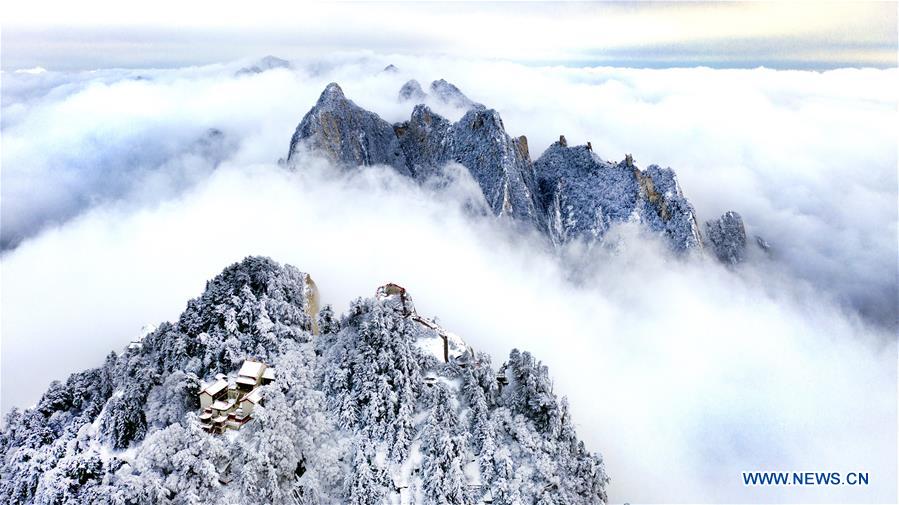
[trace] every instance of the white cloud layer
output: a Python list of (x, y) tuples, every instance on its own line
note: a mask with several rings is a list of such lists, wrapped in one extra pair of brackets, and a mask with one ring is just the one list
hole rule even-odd
[[(234, 65), (141, 73), (103, 72), (98, 75), (4, 74), (2, 206), (4, 235), (11, 228), (31, 237), (2, 255), (2, 409), (32, 403), (50, 380), (98, 363), (109, 350), (122, 347), (144, 324), (174, 318), (210, 276), (247, 254), (267, 255), (312, 273), (326, 300), (339, 306), (389, 280), (408, 286), (422, 313), (439, 315), (445, 325), (500, 361), (512, 346), (530, 350), (549, 365), (558, 391), (569, 396), (579, 429), (592, 448), (604, 452), (613, 481), (610, 496), (614, 501), (891, 501), (896, 499), (896, 174), (896, 70), (810, 72), (530, 68), (506, 63), (343, 56), (335, 63), (301, 62), (298, 71), (279, 70), (233, 79)], [(423, 190), (378, 169), (344, 177), (311, 160), (290, 174), (272, 162), (285, 154), (291, 131), (328, 81), (340, 82), (348, 96), (392, 122), (406, 119), (412, 107), (394, 102), (399, 85), (410, 76), (425, 82), (444, 76), (476, 100), (500, 110), (510, 135), (527, 134), (534, 158), (562, 132), (573, 143), (591, 142), (601, 156), (618, 160), (630, 151), (639, 162), (672, 165), (702, 220), (733, 208), (775, 247), (775, 256), (730, 271), (707, 259), (673, 259), (631, 227), (618, 228), (619, 250), (572, 253), (577, 269), (492, 221), (467, 218), (454, 202), (466, 192), (464, 180), (444, 194)], [(739, 472), (753, 470), (872, 472), (871, 485), (863, 488), (745, 488)], [(214, 127), (228, 140), (218, 169), (196, 142)], [(398, 75), (377, 72), (389, 61), (401, 67)]]

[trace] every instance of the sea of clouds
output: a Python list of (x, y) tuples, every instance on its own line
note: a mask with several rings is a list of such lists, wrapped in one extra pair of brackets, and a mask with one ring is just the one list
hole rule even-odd
[[(174, 319), (211, 276), (248, 254), (266, 255), (312, 273), (326, 300), (339, 308), (390, 280), (408, 287), (422, 313), (431, 315), (500, 362), (512, 347), (529, 350), (549, 365), (558, 393), (569, 396), (581, 436), (607, 459), (613, 502), (894, 501), (896, 497), (897, 124), (897, 70), (800, 71), (530, 67), (510, 63), (367, 54), (294, 61), (294, 67), (235, 77), (243, 62), (181, 69), (3, 73), (2, 104), (2, 410), (33, 404), (51, 380), (99, 363), (108, 352), (122, 348), (148, 323)], [(278, 166), (296, 125), (328, 82), (338, 81), (351, 99), (394, 123), (408, 118), (412, 104), (397, 103), (395, 94), (408, 77), (426, 83), (444, 76), (472, 98), (498, 110), (510, 135), (527, 134), (534, 159), (562, 133), (572, 145), (590, 141), (600, 157), (617, 161), (632, 152), (638, 164), (672, 166), (701, 221), (732, 209), (742, 213), (749, 232), (772, 243), (772, 254), (731, 270), (706, 257), (676, 258), (631, 224), (613, 230), (614, 247), (553, 253), (534, 237), (520, 236), (492, 218), (470, 216), (460, 202), (478, 198), (476, 186), (459, 166), (451, 167), (455, 183), (438, 191), (417, 186), (384, 167), (346, 173), (310, 157), (292, 173)], [(855, 488), (746, 488), (740, 472), (754, 470), (871, 472), (871, 486)], [(400, 67), (398, 73), (380, 72), (388, 62)], [(434, 105), (453, 120), (462, 113)]]

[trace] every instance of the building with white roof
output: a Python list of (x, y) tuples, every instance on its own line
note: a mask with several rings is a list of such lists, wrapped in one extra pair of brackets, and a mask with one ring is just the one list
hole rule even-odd
[(258, 360), (246, 359), (233, 380), (222, 374), (216, 375), (216, 380), (202, 388), (199, 395), (202, 412), (198, 417), (204, 430), (211, 433), (221, 434), (227, 429), (237, 430), (253, 418), (251, 416), (256, 406), (261, 404), (262, 400), (261, 386), (268, 384), (275, 380), (274, 370)]
[(240, 377), (250, 378), (254, 380), (260, 380), (263, 373), (266, 368), (265, 364), (261, 362), (253, 360), (245, 360), (238, 373), (239, 378)]
[(227, 396), (228, 390), (228, 381), (223, 379), (218, 379), (207, 386), (200, 391), (199, 396), (201, 407), (204, 409), (211, 406), (215, 401)]

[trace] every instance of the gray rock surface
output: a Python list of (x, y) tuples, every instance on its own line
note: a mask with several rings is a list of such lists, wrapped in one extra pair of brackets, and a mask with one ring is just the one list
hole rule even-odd
[(439, 167), (439, 165), (446, 162), (446, 145), (445, 141), (451, 124), (448, 120), (435, 113), (427, 105), (419, 104), (414, 107), (410, 120), (393, 126), (398, 139), (409, 169), (418, 179), (422, 180)]
[(652, 229), (664, 232), (674, 250), (681, 251), (703, 247), (698, 224), (693, 207), (683, 195), (675, 173), (671, 168), (662, 168), (656, 165), (651, 165), (644, 171), (636, 170), (636, 174), (640, 177), (643, 197), (656, 212), (646, 214), (647, 222)]
[(569, 147), (565, 138), (561, 136), (559, 141), (551, 145), (535, 163), (540, 205), (546, 214), (553, 239), (559, 243), (580, 239), (591, 241), (599, 240), (614, 223), (632, 221), (643, 223), (650, 229), (665, 234), (673, 249), (683, 251), (700, 245), (699, 233), (692, 207), (682, 195), (673, 171), (652, 165), (645, 171), (638, 170), (630, 156), (620, 163), (609, 163), (593, 153), (590, 145)]
[(746, 234), (741, 216), (737, 212), (729, 211), (716, 220), (710, 220), (705, 223), (708, 242), (715, 254), (722, 262), (733, 265), (741, 262), (745, 259), (746, 251)]
[[(673, 169), (651, 165), (644, 170), (638, 168), (630, 155), (618, 163), (605, 161), (595, 154), (590, 143), (584, 146), (569, 146), (564, 136), (548, 148), (536, 162), (532, 162), (526, 137), (509, 137), (498, 112), (471, 101), (457, 88), (442, 79), (431, 84), (432, 98), (469, 108), (464, 116), (454, 124), (422, 104), (416, 105), (409, 120), (391, 126), (376, 114), (365, 110), (346, 98), (337, 83), (329, 84), (314, 107), (306, 114), (293, 136), (287, 161), (288, 165), (300, 149), (311, 148), (346, 166), (386, 164), (420, 182), (439, 180), (446, 163), (456, 162), (464, 166), (479, 186), (489, 209), (494, 215), (511, 217), (517, 222), (546, 233), (554, 243), (560, 244), (575, 240), (600, 241), (613, 224), (628, 221), (637, 222), (664, 236), (673, 250), (680, 252), (704, 247), (692, 204), (684, 197)], [(739, 215), (729, 212), (721, 220), (708, 222), (709, 242), (723, 262), (735, 263), (744, 259), (745, 235)], [(400, 91), (399, 98), (403, 100), (426, 96), (417, 81), (409, 80)]]
[(563, 135), (559, 141), (552, 144), (535, 163), (535, 168), (541, 206), (547, 215), (551, 233), (556, 242), (563, 243), (577, 239), (596, 240), (601, 238), (613, 222), (625, 221), (637, 215), (639, 188), (631, 169), (603, 161), (585, 146), (569, 147)]
[(482, 108), (471, 109), (457, 123), (451, 123), (424, 105), (417, 105), (414, 110), (410, 121), (394, 126), (410, 170), (421, 179), (448, 162), (455, 161), (466, 167), (479, 185), (492, 212), (498, 216), (509, 216), (540, 229), (545, 229), (545, 220), (534, 199), (535, 183), (532, 165), (528, 151), (527, 141), (524, 137), (512, 138), (506, 133), (501, 118), (495, 110)]
[(446, 140), (446, 157), (465, 166), (479, 184), (487, 201), (494, 213), (499, 216), (509, 216), (531, 224), (540, 229), (545, 229), (544, 220), (535, 202), (536, 183), (533, 164), (530, 158), (526, 137), (511, 138), (506, 132), (500, 114), (493, 109), (475, 108), (470, 110), (457, 122), (450, 127)]
[(399, 91), (398, 98), (399, 102), (412, 101), (416, 103), (423, 103), (427, 96), (421, 87), (420, 83), (416, 79), (411, 79), (404, 84)]
[(304, 117), (298, 126), (291, 140), (287, 161), (289, 166), (299, 151), (305, 148), (314, 149), (337, 163), (349, 166), (383, 164), (391, 166), (404, 175), (410, 175), (399, 141), (391, 125), (375, 114), (360, 107), (346, 97), (338, 84), (332, 83), (325, 88), (316, 104)]

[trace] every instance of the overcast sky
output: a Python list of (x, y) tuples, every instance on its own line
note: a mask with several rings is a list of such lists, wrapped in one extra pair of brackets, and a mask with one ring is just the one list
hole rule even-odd
[(896, 67), (897, 10), (894, 2), (636, 3), (467, 3), (448, 6), (443, 2), (297, 4), (289, 9), (268, 0), (234, 5), (206, 0), (183, 2), (171, 0), (140, 4), (94, 0), (64, 3), (38, 0), (5, 5), (2, 38), (2, 67), (7, 70), (40, 66), (54, 70), (144, 66), (166, 67), (216, 62), (271, 53), (288, 58), (300, 58), (314, 52), (371, 50), (381, 52), (498, 58), (526, 63), (587, 66), (604, 65), (643, 67), (706, 66), (725, 68), (750, 68), (755, 67), (819, 69), (842, 67)]

